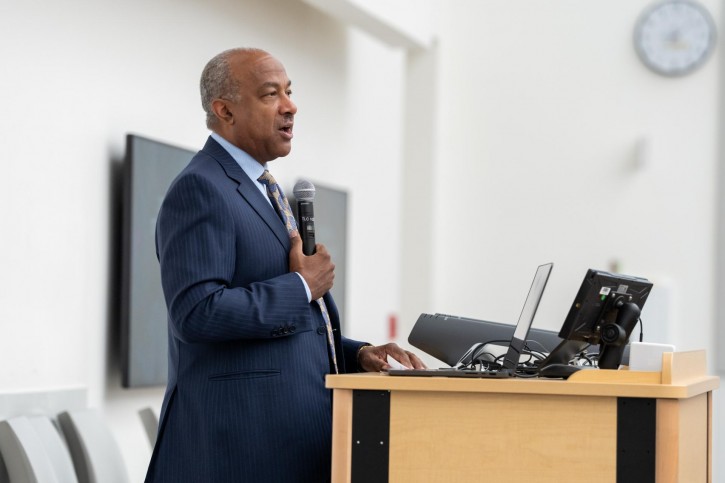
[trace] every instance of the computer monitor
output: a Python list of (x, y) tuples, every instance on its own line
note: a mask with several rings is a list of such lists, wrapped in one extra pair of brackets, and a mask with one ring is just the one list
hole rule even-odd
[(549, 365), (568, 364), (575, 355), (590, 345), (601, 344), (598, 362), (599, 369), (617, 369), (621, 362), (623, 352), (630, 335), (637, 323), (641, 311), (653, 286), (647, 279), (589, 269), (586, 274), (558, 336), (563, 340), (540, 365), (542, 369)]

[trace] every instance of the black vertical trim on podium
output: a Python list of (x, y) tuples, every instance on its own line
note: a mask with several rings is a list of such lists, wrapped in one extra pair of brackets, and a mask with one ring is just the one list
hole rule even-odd
[(351, 483), (387, 483), (389, 471), (389, 443), (390, 421), (390, 392), (374, 390), (353, 390), (352, 419)]
[(617, 464), (616, 479), (617, 483), (647, 483), (655, 481), (656, 452), (656, 400), (649, 398), (633, 398), (619, 397), (617, 401)]

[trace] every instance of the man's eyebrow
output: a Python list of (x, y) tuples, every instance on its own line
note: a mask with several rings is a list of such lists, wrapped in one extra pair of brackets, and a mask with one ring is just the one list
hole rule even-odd
[[(271, 87), (276, 89), (279, 88), (280, 84), (276, 82), (270, 81), (266, 82), (264, 82), (260, 87), (260, 89), (263, 89)], [(286, 87), (287, 88), (291, 87), (292, 83), (291, 81), (288, 81)]]

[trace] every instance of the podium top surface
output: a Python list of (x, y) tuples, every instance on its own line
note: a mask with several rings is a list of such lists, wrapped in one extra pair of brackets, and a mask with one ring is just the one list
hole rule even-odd
[(666, 353), (663, 357), (663, 370), (659, 372), (644, 372), (624, 370), (582, 370), (572, 375), (568, 380), (535, 378), (483, 379), (434, 377), (395, 377), (382, 373), (328, 375), (326, 379), (326, 387), (332, 389), (350, 389), (373, 390), (463, 392), (490, 393), (570, 395), (684, 399), (717, 389), (719, 385), (719, 377), (705, 375), (705, 351), (691, 351), (693, 352)]

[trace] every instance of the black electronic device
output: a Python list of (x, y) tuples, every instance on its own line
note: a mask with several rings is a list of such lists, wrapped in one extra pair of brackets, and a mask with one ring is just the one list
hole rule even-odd
[[(513, 335), (515, 326), (511, 324), (482, 320), (447, 314), (434, 314), (422, 313), (418, 318), (408, 338), (408, 342), (415, 347), (451, 366), (455, 366), (472, 346), (480, 342), (491, 341), (509, 341)], [(532, 342), (532, 347), (547, 353), (554, 349), (561, 341), (556, 332), (551, 330), (531, 328), (527, 337), (527, 341)]]
[(168, 337), (167, 310), (162, 290), (159, 266), (155, 249), (155, 230), (156, 218), (165, 194), (174, 179), (189, 163), (195, 152), (137, 135), (129, 134), (126, 139), (126, 156), (122, 181), (124, 191), (121, 236), (122, 241), (121, 270), (120, 319), (122, 383), (124, 387), (161, 386), (166, 385), (168, 370)]
[(541, 377), (568, 378), (572, 374), (579, 371), (583, 367), (594, 367), (592, 366), (578, 366), (567, 364), (556, 363), (552, 363), (545, 366), (540, 369), (537, 376)]
[[(447, 368), (439, 369), (392, 369), (388, 370), (389, 375), (410, 376), (435, 376), (458, 377), (493, 377), (497, 378), (514, 377), (516, 374), (520, 358), (525, 351), (529, 333), (532, 324), (554, 263), (548, 263), (538, 267), (517, 324), (510, 337), (509, 345), (501, 363), (500, 369), (479, 370), (467, 367), (467, 364), (458, 365), (452, 369)], [(480, 352), (476, 349), (482, 348), (484, 343), (475, 344), (458, 360), (459, 364), (470, 354), (470, 365), (474, 365)]]
[(313, 255), (316, 251), (315, 230), (315, 220), (314, 215), (313, 202), (315, 195), (315, 188), (313, 183), (307, 180), (301, 179), (295, 185), (293, 191), (294, 195), (297, 200), (298, 230), (303, 243), (303, 253), (307, 256)]
[[(568, 377), (571, 372), (570, 368), (558, 375), (555, 368), (562, 364), (567, 364), (580, 352), (590, 345), (601, 344), (598, 366), (603, 369), (617, 369), (621, 363), (623, 352), (630, 335), (637, 323), (641, 311), (651, 291), (653, 284), (644, 278), (618, 274), (593, 269), (589, 269), (586, 274), (559, 334), (563, 341), (540, 364), (540, 375), (551, 377)], [(544, 370), (548, 365), (553, 367)]]

